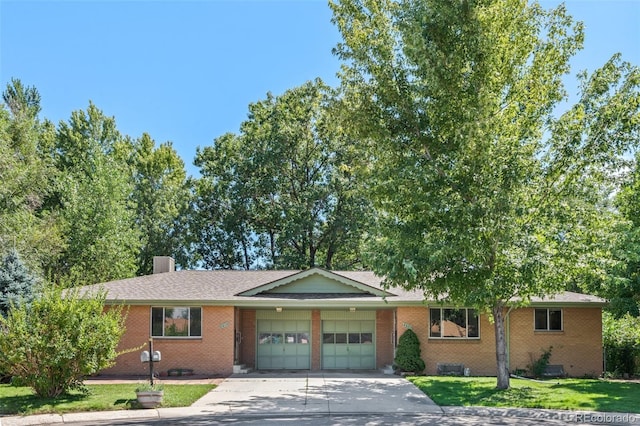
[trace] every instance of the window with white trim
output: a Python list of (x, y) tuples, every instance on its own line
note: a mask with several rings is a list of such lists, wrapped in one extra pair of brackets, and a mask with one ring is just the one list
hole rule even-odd
[(563, 331), (562, 322), (562, 309), (558, 308), (534, 308), (534, 327), (535, 331)]
[(152, 307), (151, 312), (151, 335), (154, 337), (201, 337), (202, 333), (202, 309), (199, 307)]
[(464, 339), (474, 339), (479, 338), (479, 318), (476, 310), (469, 308), (453, 309), (455, 308), (430, 308), (430, 319), (429, 338), (435, 338)]

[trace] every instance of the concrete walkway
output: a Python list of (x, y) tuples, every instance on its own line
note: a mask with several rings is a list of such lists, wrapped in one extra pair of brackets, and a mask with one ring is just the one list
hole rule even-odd
[(443, 413), (434, 402), (407, 380), (397, 376), (369, 373), (299, 372), (301, 373), (255, 373), (231, 376), (193, 405), (214, 414), (238, 415), (245, 414), (292, 414), (383, 413)]

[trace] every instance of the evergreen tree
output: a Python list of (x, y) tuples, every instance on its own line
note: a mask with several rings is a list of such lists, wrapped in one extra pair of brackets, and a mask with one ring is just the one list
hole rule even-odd
[(27, 268), (22, 262), (17, 252), (14, 249), (4, 256), (0, 265), (0, 314), (5, 318), (11, 305), (18, 305), (24, 303), (28, 304), (33, 300), (36, 287), (38, 284), (37, 278), (31, 274)]
[(399, 339), (396, 354), (394, 361), (395, 365), (400, 369), (404, 371), (409, 371), (417, 373), (423, 372), (425, 368), (425, 364), (421, 357), (421, 352), (419, 338), (413, 330), (407, 329)]

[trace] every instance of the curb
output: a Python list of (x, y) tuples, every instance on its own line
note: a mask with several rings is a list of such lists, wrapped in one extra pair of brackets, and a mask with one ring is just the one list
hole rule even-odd
[[(481, 407), (477, 406), (466, 407), (452, 406), (442, 406), (440, 414), (436, 412), (426, 413), (401, 413), (405, 415), (423, 414), (440, 415), (445, 417), (458, 416), (470, 416), (500, 418), (515, 418), (547, 420), (553, 420), (578, 424), (596, 424), (619, 425), (640, 424), (640, 413), (627, 413), (534, 409)], [(47, 425), (110, 420), (128, 420), (165, 419), (203, 415), (212, 415), (219, 418), (223, 418), (231, 415), (235, 417), (265, 417), (265, 414), (255, 413), (235, 413), (231, 414), (213, 413), (209, 410), (195, 409), (191, 407), (176, 407), (142, 410), (127, 410), (71, 413), (65, 414), (47, 414), (27, 416), (0, 417), (0, 426), (24, 426)], [(302, 415), (322, 416), (327, 415), (355, 415), (359, 413), (351, 412), (336, 412), (330, 413), (317, 412), (313, 413), (278, 413), (278, 416), (295, 417)]]
[(28, 426), (71, 423), (80, 422), (88, 422), (101, 420), (152, 419), (157, 419), (161, 416), (156, 408), (149, 410), (128, 410), (110, 411), (88, 412), (82, 412), (62, 414), (46, 414), (26, 416), (22, 416), (0, 417), (0, 426)]
[(640, 413), (627, 413), (584, 411), (561, 410), (541, 409), (511, 408), (503, 408), (472, 406), (468, 407), (450, 406), (441, 406), (445, 416), (467, 415), (471, 416), (490, 417), (525, 418), (529, 419), (556, 420), (568, 423), (583, 424), (596, 424), (619, 425), (640, 424)]

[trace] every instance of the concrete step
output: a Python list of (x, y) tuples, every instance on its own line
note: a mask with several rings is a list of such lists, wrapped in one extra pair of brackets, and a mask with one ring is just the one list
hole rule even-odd
[(251, 368), (247, 368), (245, 364), (240, 364), (242, 365), (234, 365), (233, 368), (233, 373), (236, 374), (246, 374), (252, 371)]
[(381, 369), (383, 373), (383, 374), (392, 375), (394, 374), (394, 370), (392, 365), (387, 365)]

